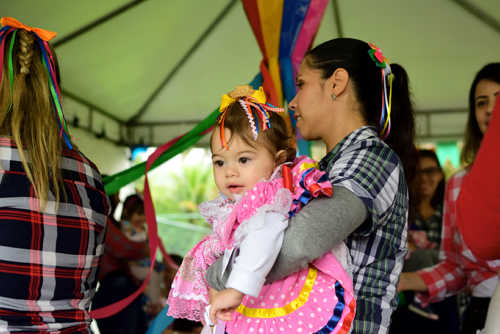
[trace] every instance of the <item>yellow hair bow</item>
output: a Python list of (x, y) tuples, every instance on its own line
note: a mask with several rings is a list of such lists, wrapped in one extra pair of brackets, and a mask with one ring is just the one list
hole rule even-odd
[(25, 25), (16, 19), (15, 19), (11, 17), (2, 17), (0, 21), (1, 25), (5, 27), (5, 26), (9, 26), (13, 28), (24, 29), (24, 30), (36, 33), (38, 37), (47, 42), (54, 38), (56, 36), (56, 32), (54, 32), (40, 28), (34, 27), (32, 27)]
[(237, 86), (233, 91), (228, 94), (222, 95), (221, 100), (219, 111), (223, 112), (233, 103), (239, 98), (248, 97), (260, 104), (265, 104), (267, 99), (264, 91), (262, 85), (258, 90), (254, 90), (254, 89), (247, 85), (243, 85), (241, 86)]
[(254, 137), (254, 140), (257, 140), (259, 129), (258, 122), (260, 122), (260, 130), (266, 130), (271, 127), (270, 116), (269, 112), (284, 112), (284, 108), (278, 108), (266, 103), (267, 99), (263, 87), (259, 87), (258, 91), (247, 85), (242, 86), (237, 86), (233, 91), (228, 94), (224, 94), (221, 99), (221, 103), (219, 109), (220, 113), (217, 122), (220, 128), (220, 136), (222, 145), (227, 149), (229, 149), (225, 138), (224, 129), (224, 123), (227, 111), (230, 105), (238, 101), (248, 117), (250, 127)]

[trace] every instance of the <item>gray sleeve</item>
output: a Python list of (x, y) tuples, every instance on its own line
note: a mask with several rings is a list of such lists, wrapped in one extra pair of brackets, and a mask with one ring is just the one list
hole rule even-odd
[(285, 234), (282, 248), (272, 269), (267, 278), (267, 283), (280, 279), (306, 267), (308, 263), (320, 257), (335, 247), (338, 243), (342, 241), (364, 222), (368, 216), (367, 208), (360, 199), (344, 187), (333, 186), (333, 197), (316, 199), (309, 203), (295, 216), (291, 220)]
[[(368, 216), (368, 211), (362, 201), (346, 188), (333, 186), (333, 197), (316, 199), (307, 204), (297, 215), (292, 218), (288, 227), (285, 231), (283, 246), (273, 267), (267, 278), (267, 283), (280, 279), (307, 266), (308, 263), (318, 258), (342, 241), (365, 221)], [(213, 289), (220, 290), (224, 288), (227, 277), (222, 278), (219, 274), (222, 269), (222, 262), (220, 258), (208, 269), (206, 277), (209, 284)]]

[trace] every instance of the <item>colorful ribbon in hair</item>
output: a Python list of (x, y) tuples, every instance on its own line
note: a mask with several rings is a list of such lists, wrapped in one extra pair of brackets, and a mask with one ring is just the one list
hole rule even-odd
[[(383, 87), (382, 94), (382, 103), (381, 114), (379, 123), (380, 135), (382, 139), (386, 139), (389, 136), (391, 128), (391, 122), (390, 117), (391, 113), (392, 91), (392, 84), (394, 76), (391, 70), (388, 59), (384, 57), (380, 48), (371, 43), (368, 43), (371, 48), (368, 52), (370, 57), (375, 63), (377, 67), (381, 68), (382, 86)], [(389, 86), (389, 97), (387, 94), (387, 86)]]
[[(8, 60), (9, 78), (11, 85), (11, 96), (13, 96), (14, 71), (13, 66), (13, 48), (18, 29), (22, 29), (33, 33), (36, 41), (41, 50), (42, 60), (47, 70), (49, 87), (61, 131), (60, 134), (64, 139), (69, 149), (72, 149), (68, 127), (62, 110), (61, 99), (61, 94), (59, 86), (57, 82), (54, 58), (48, 43), (50, 40), (56, 36), (55, 32), (50, 31), (39, 28), (27, 26), (13, 18), (7, 17), (2, 17), (0, 23), (4, 27), (0, 29), (0, 84), (1, 82), (4, 58), (4, 52), (6, 37), (12, 33), (8, 55)], [(11, 101), (8, 112), (10, 112), (12, 105)]]
[(217, 120), (217, 124), (220, 128), (220, 132), (221, 144), (228, 150), (229, 148), (226, 141), (224, 131), (224, 123), (227, 112), (230, 106), (234, 103), (238, 102), (247, 115), (252, 132), (255, 140), (258, 138), (259, 126), (259, 118), (261, 123), (260, 129), (263, 131), (269, 129), (271, 126), (269, 112), (284, 112), (284, 108), (275, 107), (268, 102), (262, 86), (258, 90), (254, 90), (249, 86), (237, 86), (237, 88), (228, 94), (224, 94), (221, 99), (221, 103), (219, 109), (220, 113)]

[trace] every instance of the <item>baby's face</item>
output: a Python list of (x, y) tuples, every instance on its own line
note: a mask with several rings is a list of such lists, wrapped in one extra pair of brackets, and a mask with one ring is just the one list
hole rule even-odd
[(246, 191), (250, 189), (258, 182), (269, 178), (276, 166), (276, 160), (274, 155), (262, 145), (251, 146), (246, 143), (238, 136), (231, 137), (231, 132), (225, 128), (225, 137), (229, 148), (227, 151), (221, 142), (219, 129), (217, 128), (212, 138), (211, 146), (214, 175), (216, 186), (221, 193), (230, 198), (235, 199), (235, 195), (243, 195)]
[(131, 217), (130, 218), (130, 225), (136, 228), (144, 228), (144, 227), (146, 223), (146, 217), (144, 213), (133, 213)]

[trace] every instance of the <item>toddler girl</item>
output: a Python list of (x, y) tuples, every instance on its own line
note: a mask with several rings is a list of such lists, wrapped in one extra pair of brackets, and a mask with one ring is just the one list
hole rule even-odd
[[(225, 327), (226, 333), (266, 333), (295, 332), (348, 333), (354, 314), (355, 302), (353, 297), (352, 280), (346, 272), (347, 262), (347, 253), (343, 244), (335, 248), (335, 255), (330, 251), (306, 268), (272, 284), (264, 285), (265, 279), (278, 255), (289, 218), (311, 199), (320, 196), (331, 196), (332, 188), (327, 176), (315, 168), (315, 162), (305, 156), (294, 160), (295, 154), (284, 120), (276, 113), (284, 110), (268, 105), (263, 90), (253, 91), (250, 87), (240, 86), (230, 94), (223, 96), (217, 125), (212, 135), (211, 144), (215, 183), (220, 192), (219, 198), (199, 205), (200, 212), (213, 226), (213, 233), (201, 240), (186, 256), (174, 280), (168, 301), (170, 316), (200, 321), (207, 305), (211, 303), (211, 316), (227, 321)], [(209, 294), (209, 288), (204, 276), (208, 268), (219, 256), (223, 256), (224, 274), (228, 276), (227, 289)]]

